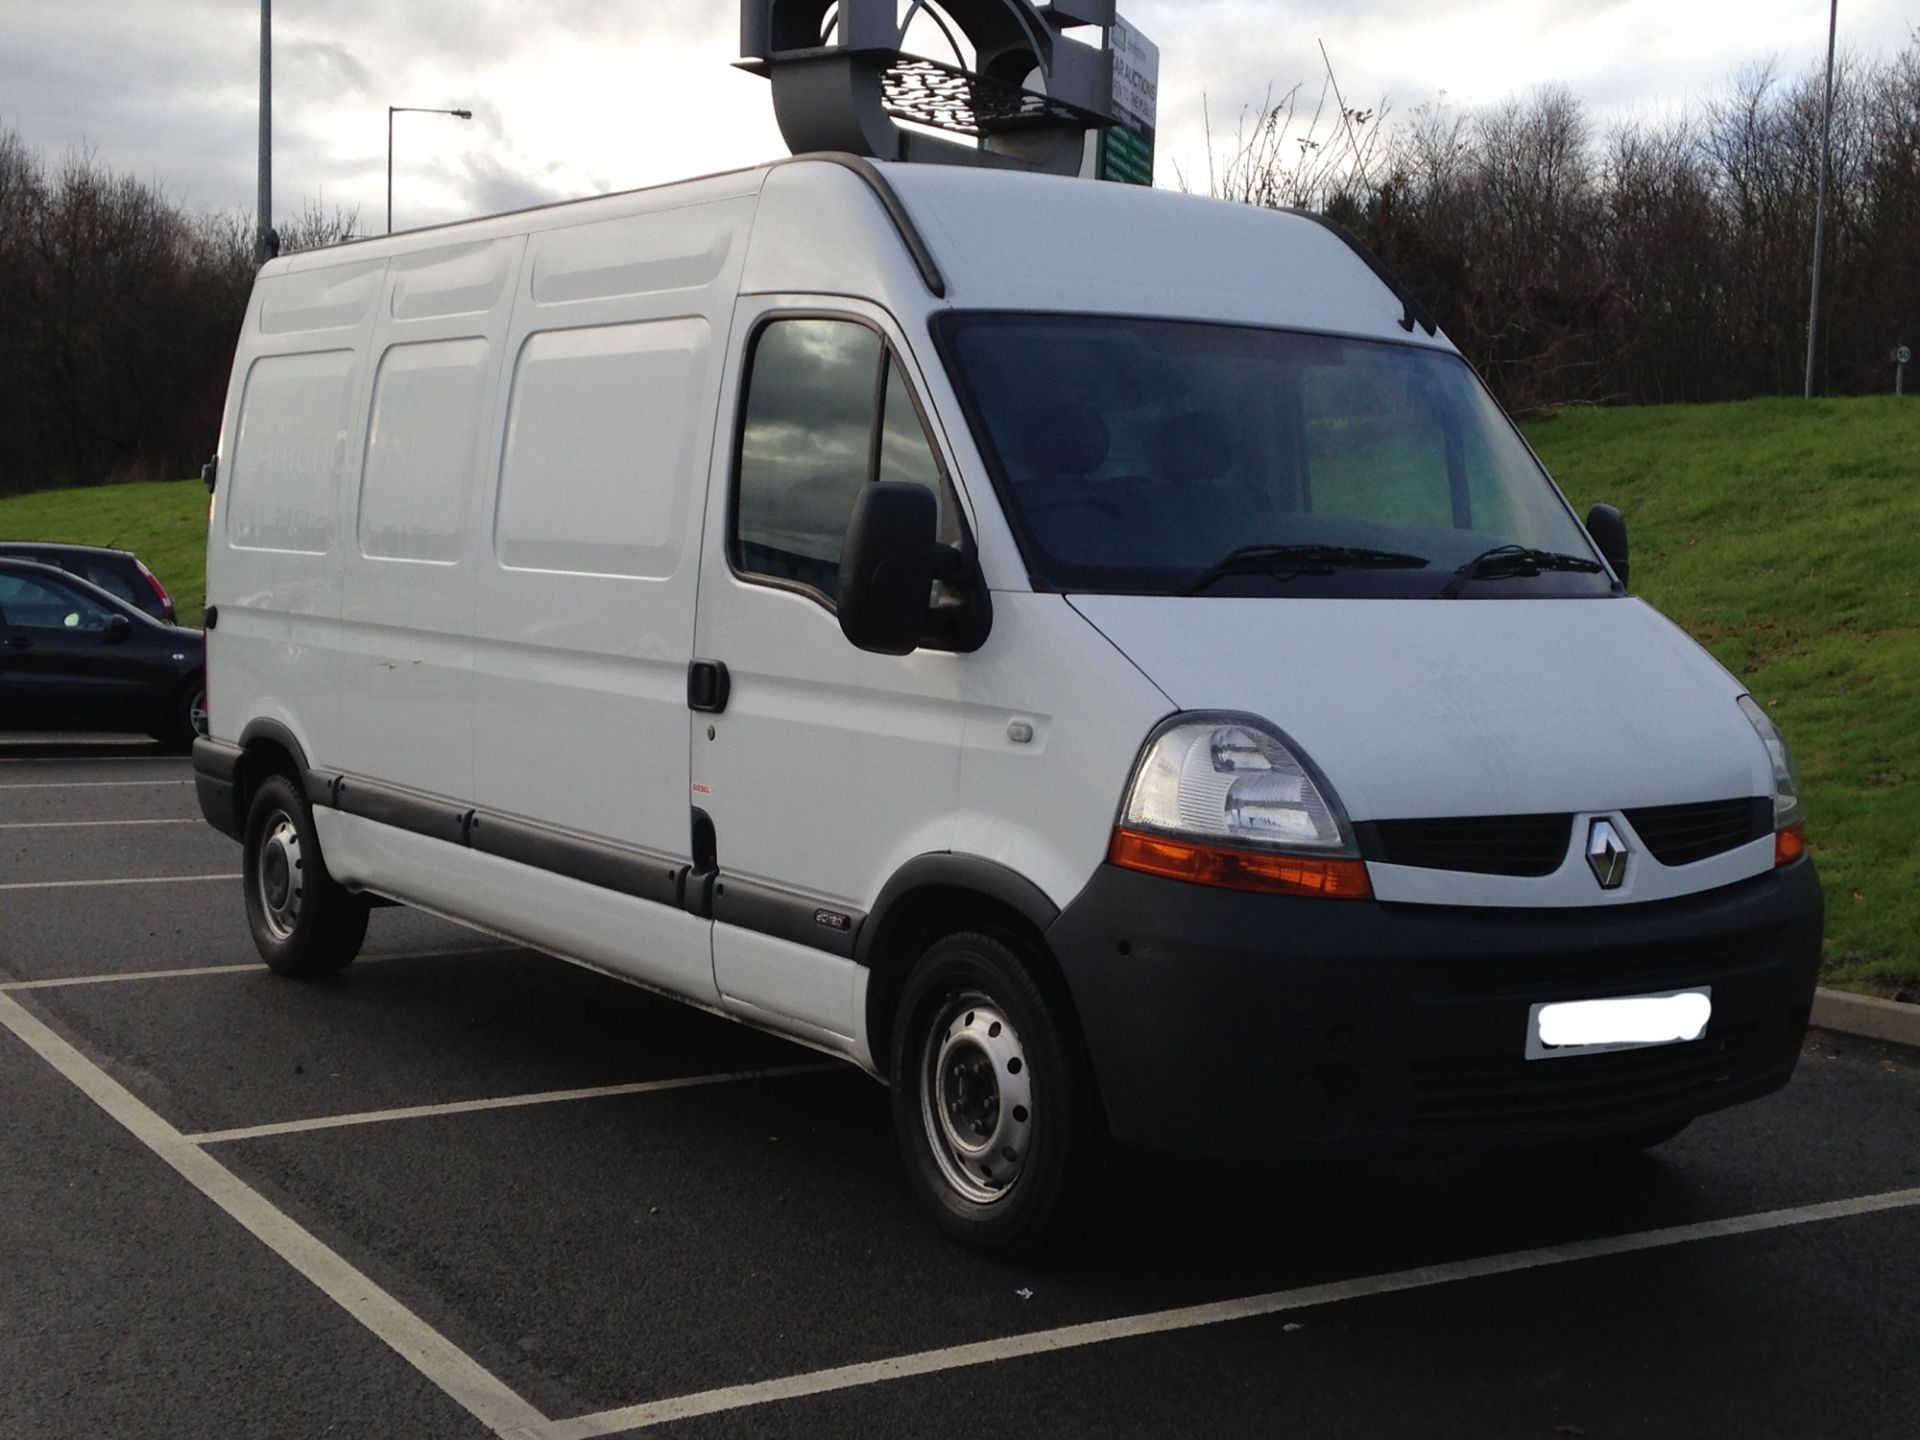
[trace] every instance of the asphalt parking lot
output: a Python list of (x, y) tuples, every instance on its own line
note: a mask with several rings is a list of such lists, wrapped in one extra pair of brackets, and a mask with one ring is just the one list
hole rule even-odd
[(969, 1258), (922, 1221), (897, 1165), (883, 1090), (818, 1056), (430, 917), (397, 908), (375, 912), (364, 958), (335, 982), (298, 985), (257, 964), (240, 907), (238, 848), (199, 821), (186, 762), (139, 745), (9, 740), (0, 753), (0, 1437), (259, 1437), (922, 1436), (1913, 1436), (1920, 1433), (1920, 1054), (1817, 1034), (1786, 1093), (1703, 1121), (1658, 1153), (1605, 1167), (1489, 1160), (1354, 1168), (1333, 1176), (1245, 1176), (1131, 1160), (1082, 1246), (1050, 1264), (1009, 1267)]

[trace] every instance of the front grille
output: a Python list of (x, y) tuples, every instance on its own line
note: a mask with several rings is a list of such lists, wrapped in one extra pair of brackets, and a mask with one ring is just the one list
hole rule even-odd
[(1541, 1000), (1568, 990), (1579, 989), (1583, 998), (1656, 993), (1717, 981), (1729, 972), (1767, 963), (1767, 948), (1756, 936), (1736, 935), (1705, 941), (1586, 951), (1460, 956), (1432, 962), (1460, 989), (1473, 993), (1525, 992)]
[(1522, 1057), (1454, 1059), (1420, 1062), (1413, 1066), (1409, 1116), (1417, 1125), (1438, 1128), (1628, 1121), (1676, 1102), (1691, 1099), (1731, 1080), (1754, 1047), (1755, 1025), (1726, 1026), (1696, 1042), (1634, 1051), (1530, 1061)]
[(1773, 821), (1773, 801), (1763, 798), (1688, 804), (1627, 811), (1625, 816), (1656, 859), (1666, 866), (1682, 866), (1723, 854), (1771, 834)]
[(1395, 865), (1478, 874), (1539, 878), (1554, 874), (1565, 861), (1571, 840), (1572, 814), (1372, 821), (1355, 826), (1363, 855), (1368, 860)]

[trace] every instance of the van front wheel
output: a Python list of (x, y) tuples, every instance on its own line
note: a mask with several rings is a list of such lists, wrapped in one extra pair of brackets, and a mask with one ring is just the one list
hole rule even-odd
[(322, 859), (310, 807), (288, 776), (274, 775), (261, 785), (250, 807), (243, 857), (243, 883), (249, 924), (259, 953), (272, 971), (289, 977), (310, 978), (334, 973), (352, 962), (364, 941), (370, 910), (366, 897), (354, 895), (332, 880)]
[(1045, 1245), (1069, 1229), (1094, 1183), (1105, 1139), (1092, 1088), (1065, 1015), (1014, 950), (998, 937), (963, 933), (938, 942), (917, 963), (902, 994), (893, 1031), (892, 1090), (896, 1134), (914, 1187), (943, 1230), (969, 1248), (1007, 1258)]

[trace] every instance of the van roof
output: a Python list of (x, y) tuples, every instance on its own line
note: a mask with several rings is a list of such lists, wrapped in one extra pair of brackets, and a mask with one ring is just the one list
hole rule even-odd
[[(1446, 339), (1411, 321), (1426, 314), (1392, 278), (1336, 231), (1311, 217), (1149, 188), (986, 168), (856, 161), (843, 156), (804, 156), (744, 170), (379, 237), (275, 259), (260, 278), (487, 239), (720, 200), (759, 197), (770, 231), (804, 235), (821, 232), (820, 253), (789, 278), (751, 266), (746, 288), (864, 292), (871, 268), (835, 277), (837, 247), (825, 233), (824, 216), (865, 227), (867, 252), (883, 246), (910, 257), (932, 297), (960, 308), (1125, 314), (1298, 328), (1452, 349)], [(789, 240), (780, 247), (789, 260), (804, 251)], [(873, 205), (857, 202), (863, 188)]]
[(1450, 346), (1426, 329), (1401, 323), (1426, 311), (1337, 230), (1312, 217), (1169, 191), (1020, 172), (943, 166), (890, 164), (881, 167), (948, 278), (954, 304), (972, 308), (1091, 311), (1272, 325)]

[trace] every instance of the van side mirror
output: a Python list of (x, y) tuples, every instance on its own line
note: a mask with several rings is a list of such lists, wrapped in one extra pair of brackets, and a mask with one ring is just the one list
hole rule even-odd
[(938, 511), (934, 493), (919, 484), (884, 482), (864, 486), (855, 500), (843, 548), (839, 581), (838, 614), (843, 633), (854, 646), (871, 653), (905, 656), (918, 649), (926, 630), (933, 582), (958, 557), (937, 543)]
[(1589, 534), (1624, 586), (1629, 584), (1630, 555), (1627, 523), (1621, 511), (1610, 505), (1594, 505), (1587, 518), (1586, 525)]

